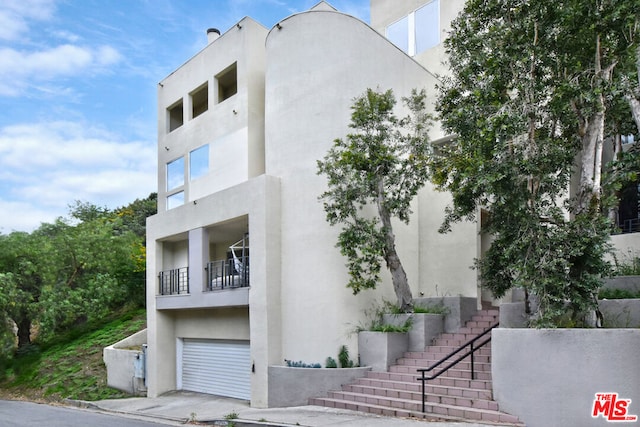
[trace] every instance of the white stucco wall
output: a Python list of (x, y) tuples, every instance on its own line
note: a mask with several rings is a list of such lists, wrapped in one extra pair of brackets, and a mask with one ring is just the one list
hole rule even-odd
[[(327, 224), (321, 202), (317, 199), (326, 187), (326, 177), (316, 175), (316, 161), (323, 158), (335, 138), (346, 136), (350, 119), (352, 99), (370, 88), (384, 90), (393, 88), (397, 98), (409, 95), (412, 88), (431, 88), (436, 84), (433, 76), (368, 26), (354, 18), (335, 12), (314, 11), (295, 15), (282, 21), (279, 29), (273, 28), (267, 37), (266, 96), (265, 123), (266, 173), (281, 177), (282, 217), (282, 323), (283, 357), (310, 362), (323, 362), (327, 356), (335, 356), (340, 344), (348, 344), (354, 353), (357, 345), (353, 329), (365, 321), (363, 313), (372, 306), (374, 300), (395, 300), (388, 274), (383, 272), (384, 279), (377, 292), (367, 291), (356, 297), (345, 286), (348, 281), (344, 259), (335, 246), (339, 230)], [(429, 247), (423, 246), (421, 202), (414, 205), (415, 214), (409, 226), (397, 225), (398, 250), (408, 274), (414, 296), (418, 296), (423, 282), (422, 271), (423, 251)], [(455, 280), (461, 286), (453, 292), (467, 294), (475, 292), (475, 281), (470, 285), (472, 290), (464, 289), (464, 280)], [(471, 241), (470, 260), (475, 256), (475, 240)], [(425, 198), (424, 205), (430, 204), (431, 193)], [(431, 252), (439, 254), (437, 248), (431, 247)]]
[[(185, 185), (181, 188), (185, 194), (185, 203), (223, 189), (264, 173), (264, 129), (263, 125), (264, 109), (264, 38), (267, 31), (262, 25), (247, 17), (231, 28), (159, 83), (158, 88), (158, 211), (166, 211), (166, 163), (181, 157), (185, 157)], [(208, 174), (190, 184), (188, 177), (188, 155), (190, 151), (205, 144), (210, 144), (210, 169)], [(220, 103), (217, 98), (217, 81), (214, 77), (236, 62), (237, 65), (237, 93)], [(190, 92), (208, 82), (209, 110), (194, 118), (190, 117)], [(184, 124), (169, 133), (167, 108), (182, 99), (184, 107)]]

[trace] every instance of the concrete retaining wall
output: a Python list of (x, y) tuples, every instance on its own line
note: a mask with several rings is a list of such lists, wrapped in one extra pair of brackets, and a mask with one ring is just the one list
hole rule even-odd
[(143, 378), (136, 378), (135, 366), (136, 362), (142, 357), (142, 345), (147, 343), (147, 330), (145, 329), (103, 349), (103, 360), (106, 366), (107, 372), (107, 386), (132, 394), (141, 394), (146, 392)]
[(512, 329), (496, 328), (492, 333), (492, 370), (494, 398), (499, 404), (501, 410), (518, 416), (530, 427), (547, 427), (552, 426), (575, 427), (604, 426), (610, 423), (602, 417), (592, 418), (592, 411), (596, 393), (618, 393), (620, 399), (631, 399), (629, 415), (640, 415), (640, 329)]
[(329, 390), (338, 390), (344, 384), (349, 384), (357, 378), (364, 377), (371, 367), (349, 368), (296, 368), (281, 366), (269, 366), (268, 370), (269, 384), (269, 408), (307, 405), (310, 398), (326, 396)]

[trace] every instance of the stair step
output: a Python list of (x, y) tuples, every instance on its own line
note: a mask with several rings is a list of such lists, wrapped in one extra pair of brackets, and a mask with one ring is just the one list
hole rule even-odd
[[(459, 387), (439, 385), (429, 381), (425, 384), (425, 392), (439, 395), (465, 397), (473, 399), (483, 399), (488, 400), (492, 399), (492, 391), (484, 389), (472, 389)], [(375, 387), (387, 389), (392, 389), (401, 391), (420, 392), (421, 388), (420, 382), (410, 383), (387, 380), (368, 378), (364, 377), (357, 380), (353, 385), (361, 385), (367, 387)]]
[[(475, 380), (441, 376), (427, 382), (434, 384), (448, 386), (478, 389), (491, 390), (491, 381), (489, 380), (476, 379)], [(416, 383), (418, 377), (417, 373), (413, 374), (388, 372), (369, 372), (366, 377), (370, 378), (395, 381), (411, 383)]]
[[(500, 412), (498, 403), (493, 401), (490, 341), (474, 353), (474, 369), (475, 379), (471, 378), (471, 359), (469, 355), (435, 379), (426, 381), (424, 385), (426, 412), (422, 413), (422, 384), (419, 379), (422, 374), (417, 369), (430, 367), (486, 331), (498, 321), (499, 311), (494, 308), (480, 311), (467, 322), (457, 332), (440, 334), (424, 351), (407, 352), (390, 367), (387, 372), (371, 372), (338, 390), (329, 392), (327, 397), (310, 399), (310, 404), (366, 412), (381, 415), (400, 417), (411, 417), (430, 420), (473, 421), (496, 425), (525, 426), (515, 416)], [(452, 361), (471, 348), (468, 347), (448, 359)], [(480, 341), (491, 336), (489, 331)], [(445, 366), (450, 362), (444, 362), (441, 366)], [(437, 367), (434, 372), (439, 372)]]
[[(397, 366), (405, 366), (412, 367), (416, 369), (421, 368), (426, 368), (430, 367), (440, 360), (433, 360), (410, 358), (401, 358), (396, 361)], [(479, 361), (477, 356), (474, 356), (474, 370), (481, 372), (491, 372), (491, 364), (488, 359), (483, 361)], [(471, 370), (471, 361), (466, 358), (457, 364), (456, 363), (456, 368), (466, 370)]]
[[(345, 385), (342, 391), (335, 391), (329, 392), (329, 397), (337, 399), (358, 401), (357, 396), (377, 396), (380, 398), (386, 398), (412, 400), (421, 404), (422, 394), (420, 391), (407, 391), (360, 385)], [(487, 399), (472, 399), (467, 397), (443, 395), (425, 392), (425, 397), (427, 402), (480, 409), (486, 409), (498, 411), (498, 406), (497, 402)]]
[(344, 401), (339, 399), (325, 398), (316, 398), (310, 399), (310, 404), (315, 405), (351, 410), (389, 416), (413, 418), (423, 418), (434, 420), (466, 421), (473, 420), (493, 423), (496, 425), (502, 425), (523, 426), (515, 416), (497, 411), (471, 408), (460, 408), (449, 405), (429, 403), (425, 407), (425, 413), (421, 413), (421, 404), (418, 403), (418, 409), (408, 409), (405, 407), (414, 408), (414, 402), (405, 401), (401, 399), (396, 399), (393, 406), (386, 406), (377, 404), (378, 399), (371, 397), (368, 402)]
[[(472, 379), (472, 371), (459, 368), (457, 366), (450, 369), (441, 374), (441, 376), (446, 377), (455, 378)], [(389, 372), (412, 374), (420, 376), (422, 375), (421, 373), (416, 371), (416, 367), (408, 366), (394, 365), (389, 368)], [(474, 379), (491, 381), (491, 371), (482, 371), (474, 370), (475, 377)], [(429, 376), (433, 375), (439, 371), (437, 367), (433, 372), (426, 372), (424, 376)]]

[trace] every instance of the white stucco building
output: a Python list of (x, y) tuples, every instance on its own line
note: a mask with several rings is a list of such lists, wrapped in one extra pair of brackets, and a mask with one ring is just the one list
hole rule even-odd
[[(148, 396), (155, 396), (171, 390), (192, 390), (250, 400), (254, 407), (267, 407), (270, 401), (269, 366), (284, 365), (284, 359), (323, 363), (327, 356), (335, 357), (344, 343), (357, 355), (357, 339), (353, 329), (365, 322), (365, 311), (383, 300), (395, 299), (387, 274), (378, 289), (355, 296), (345, 286), (348, 280), (345, 261), (335, 246), (338, 230), (328, 225), (318, 196), (325, 190), (326, 178), (316, 174), (316, 161), (323, 157), (334, 140), (348, 133), (352, 100), (369, 88), (392, 89), (398, 98), (409, 94), (413, 88), (423, 88), (433, 96), (437, 73), (445, 73), (443, 41), (447, 25), (461, 8), (464, 0), (371, 0), (371, 25), (339, 12), (323, 1), (311, 10), (285, 18), (270, 30), (248, 17), (220, 35), (212, 30), (206, 47), (158, 84), (158, 213), (147, 222)], [(427, 186), (416, 199), (410, 225), (397, 224), (398, 247), (414, 296), (460, 295), (478, 300), (491, 298), (479, 291), (477, 272), (469, 267), (488, 245), (475, 223), (460, 223), (446, 236), (437, 232), (450, 197)], [(445, 137), (436, 125), (432, 130), (432, 141)]]

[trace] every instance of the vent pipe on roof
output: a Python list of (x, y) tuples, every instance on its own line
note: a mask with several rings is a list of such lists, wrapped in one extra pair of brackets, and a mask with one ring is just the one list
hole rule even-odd
[(209, 43), (211, 43), (220, 37), (220, 31), (216, 28), (209, 28), (207, 31), (208, 44)]

